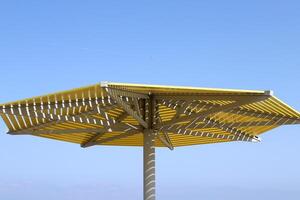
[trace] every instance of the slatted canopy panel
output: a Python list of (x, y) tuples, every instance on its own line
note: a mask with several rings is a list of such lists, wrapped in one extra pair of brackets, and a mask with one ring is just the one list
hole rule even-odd
[(25, 99), (0, 105), (0, 114), (9, 130), (8, 134), (19, 135), (31, 135), (80, 144), (83, 147), (98, 145), (143, 146), (143, 133), (145, 129), (151, 130), (155, 135), (155, 146), (172, 148), (180, 146), (239, 141), (260, 142), (259, 135), (267, 131), (282, 125), (300, 123), (300, 114), (274, 96), (271, 91), (237, 90), (168, 86), (102, 82), (103, 83), (90, 86), (52, 94)]

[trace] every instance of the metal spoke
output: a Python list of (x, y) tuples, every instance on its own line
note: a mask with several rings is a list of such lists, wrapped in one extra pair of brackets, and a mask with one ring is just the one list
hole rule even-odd
[(130, 115), (135, 119), (143, 126), (146, 128), (148, 128), (148, 125), (141, 116), (138, 115), (136, 111), (133, 110), (130, 106), (123, 102), (119, 95), (124, 95), (123, 93), (119, 94), (117, 90), (112, 89), (108, 87), (105, 88), (107, 92), (117, 103), (118, 104)]
[[(115, 127), (119, 126), (123, 119), (124, 119), (129, 115), (126, 113), (121, 113), (121, 114), (118, 118), (114, 120), (115, 122), (115, 123), (111, 125), (106, 127), (106, 132), (111, 132), (113, 131)], [(94, 142), (104, 135), (105, 132), (98, 132), (97, 134), (93, 136), (83, 143), (82, 142), (81, 147), (87, 147), (92, 146)]]
[(157, 138), (167, 147), (171, 150), (175, 149), (174, 148), (168, 135), (166, 132), (161, 133), (164, 135), (162, 137), (158, 132), (157, 134)]

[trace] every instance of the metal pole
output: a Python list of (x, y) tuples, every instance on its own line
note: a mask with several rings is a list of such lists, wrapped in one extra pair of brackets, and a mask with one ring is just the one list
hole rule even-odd
[(143, 112), (145, 119), (146, 120), (148, 124), (148, 128), (144, 130), (143, 154), (144, 160), (143, 168), (144, 175), (143, 173), (144, 195), (144, 200), (155, 200), (155, 134), (152, 129), (154, 120), (155, 106), (155, 101), (152, 95), (150, 93), (148, 101), (144, 101), (144, 108)]
[(144, 134), (144, 144), (143, 148), (144, 164), (143, 163), (144, 169), (144, 196), (144, 200), (155, 200), (155, 146), (154, 144), (155, 140), (155, 136), (153, 132), (147, 129), (145, 129)]

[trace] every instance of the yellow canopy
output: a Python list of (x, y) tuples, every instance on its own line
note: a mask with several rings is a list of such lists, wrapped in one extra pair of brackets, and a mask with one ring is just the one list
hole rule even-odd
[(172, 148), (180, 146), (237, 141), (260, 141), (258, 135), (284, 124), (300, 124), (300, 113), (288, 106), (277, 98), (269, 91), (238, 90), (203, 88), (118, 83), (102, 82), (103, 83), (90, 86), (52, 94), (25, 99), (0, 105), (0, 114), (9, 129), (9, 134), (19, 135), (26, 134), (75, 143), (81, 144), (82, 147), (98, 145), (143, 146), (143, 133), (147, 128), (155, 133), (155, 146)]

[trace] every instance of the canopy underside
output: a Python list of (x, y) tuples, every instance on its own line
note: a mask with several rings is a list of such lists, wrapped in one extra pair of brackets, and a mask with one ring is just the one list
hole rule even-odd
[(106, 82), (97, 85), (36, 97), (0, 105), (0, 114), (9, 130), (9, 134), (19, 135), (26, 134), (80, 144), (83, 147), (98, 145), (143, 146), (143, 132), (147, 128), (156, 134), (155, 145), (159, 147), (166, 147), (171, 148), (180, 146), (237, 141), (259, 141), (258, 135), (282, 125), (300, 123), (300, 114), (267, 91), (235, 90), (148, 85), (114, 83)]

